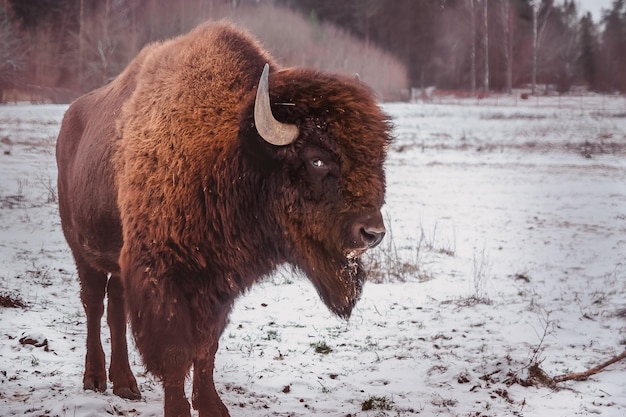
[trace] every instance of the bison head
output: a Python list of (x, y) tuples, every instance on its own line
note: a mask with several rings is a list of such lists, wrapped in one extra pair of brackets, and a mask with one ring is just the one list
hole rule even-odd
[(288, 69), (269, 74), (266, 65), (255, 98), (250, 97), (243, 107), (239, 137), (247, 157), (271, 182), (266, 191), (268, 200), (265, 204), (276, 227), (278, 251), (283, 259), (302, 270), (313, 283), (325, 304), (337, 315), (347, 319), (360, 295), (365, 276), (360, 257), (366, 250), (375, 246), (382, 240), (385, 230), (380, 210), (384, 202), (385, 186), (384, 163), (390, 139), (390, 123), (376, 103), (370, 90), (356, 79), (338, 77), (306, 70)]

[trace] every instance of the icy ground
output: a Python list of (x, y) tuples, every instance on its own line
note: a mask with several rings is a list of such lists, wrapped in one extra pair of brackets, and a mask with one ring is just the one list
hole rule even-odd
[[(370, 264), (379, 283), (369, 282), (351, 320), (347, 324), (331, 316), (307, 281), (283, 270), (239, 300), (223, 335), (216, 365), (216, 383), (233, 417), (242, 416), (551, 416), (626, 416), (626, 361), (618, 362), (590, 379), (545, 386), (528, 369), (535, 363), (550, 377), (593, 367), (626, 349), (626, 100), (622, 97), (589, 97), (579, 98), (532, 98), (526, 102), (505, 96), (483, 100), (447, 98), (430, 103), (384, 105), (395, 121), (397, 139), (389, 153), (386, 215), (390, 231), (382, 246), (371, 254)], [(0, 294), (3, 300), (23, 302), (25, 306), (0, 307), (0, 416), (160, 416), (163, 398), (159, 383), (143, 371), (138, 354), (131, 350), (131, 359), (144, 399), (135, 402), (81, 389), (86, 330), (73, 261), (62, 236), (57, 211), (54, 145), (65, 106), (0, 105)], [(105, 351), (109, 351), (108, 329), (104, 326)]]

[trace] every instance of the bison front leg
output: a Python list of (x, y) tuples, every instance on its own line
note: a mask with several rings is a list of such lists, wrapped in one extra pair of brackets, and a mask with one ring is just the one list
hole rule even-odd
[[(142, 354), (146, 368), (157, 377), (161, 378), (164, 391), (164, 417), (190, 417), (190, 406), (185, 394), (184, 386), (187, 375), (192, 365), (192, 353), (189, 347), (193, 345), (192, 339), (184, 337), (184, 332), (177, 332), (172, 328), (167, 326), (167, 319), (157, 316), (150, 320), (154, 325), (144, 327), (142, 331), (136, 335), (137, 346)], [(184, 328), (187, 322), (180, 322), (180, 327)], [(159, 323), (164, 323), (160, 328)]]
[(163, 376), (164, 399), (164, 413), (165, 417), (189, 417), (191, 416), (189, 404), (186, 398), (184, 388), (185, 376), (175, 375), (170, 374), (164, 377)]
[(194, 409), (199, 410), (199, 417), (230, 417), (228, 410), (221, 400), (215, 388), (213, 376), (214, 368), (215, 355), (218, 348), (217, 335), (215, 340), (210, 346), (208, 350), (203, 350), (202, 353), (198, 353), (194, 363), (193, 392), (193, 399), (192, 401)]
[(190, 407), (184, 391), (184, 384), (193, 363), (194, 341), (192, 331), (193, 323), (184, 297), (175, 287), (165, 285), (160, 281), (144, 274), (147, 268), (128, 264), (122, 255), (120, 262), (128, 311), (137, 349), (141, 354), (147, 370), (162, 380), (164, 391), (164, 417), (190, 417)]

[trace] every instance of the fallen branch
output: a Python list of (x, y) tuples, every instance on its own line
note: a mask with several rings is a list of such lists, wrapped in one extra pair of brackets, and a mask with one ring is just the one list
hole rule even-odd
[(576, 372), (557, 376), (551, 379), (554, 383), (558, 383), (571, 380), (576, 380), (578, 381), (587, 379), (590, 376), (596, 374), (600, 372), (605, 368), (621, 360), (626, 358), (626, 349), (624, 352), (597, 366), (587, 370), (583, 372)]

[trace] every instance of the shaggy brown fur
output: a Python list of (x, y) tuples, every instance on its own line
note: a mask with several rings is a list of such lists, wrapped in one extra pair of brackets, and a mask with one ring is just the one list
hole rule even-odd
[[(278, 265), (287, 262), (304, 271), (332, 312), (347, 318), (360, 295), (365, 275), (358, 256), (379, 241), (384, 230), (380, 210), (384, 200), (385, 182), (383, 165), (389, 140), (389, 124), (367, 88), (357, 80), (300, 69), (281, 69), (254, 39), (225, 23), (208, 23), (181, 37), (145, 48), (123, 73), (108, 85), (76, 100), (66, 113), (57, 143), (60, 211), (64, 233), (76, 260), (88, 328), (84, 389), (106, 390), (105, 358), (99, 338), (104, 295), (108, 293), (108, 318), (113, 346), (109, 374), (115, 394), (128, 398), (141, 397), (128, 364), (124, 315), (130, 316), (132, 332), (147, 369), (164, 381), (165, 416), (190, 416), (183, 385), (193, 365), (193, 406), (203, 416), (229, 416), (213, 385), (213, 363), (220, 336), (235, 298)], [(300, 134), (293, 144), (278, 147), (267, 143), (257, 132), (253, 115), (257, 83), (265, 63), (270, 63), (270, 98), (275, 119), (298, 126)]]

